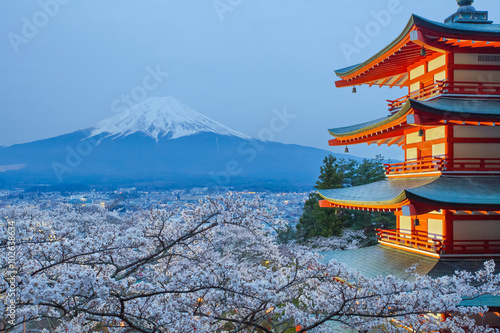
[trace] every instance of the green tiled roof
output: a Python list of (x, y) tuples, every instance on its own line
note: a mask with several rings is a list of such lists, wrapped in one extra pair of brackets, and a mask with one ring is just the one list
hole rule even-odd
[(376, 128), (383, 125), (391, 122), (403, 116), (410, 110), (411, 106), (409, 103), (406, 103), (398, 112), (393, 115), (382, 118), (377, 119), (372, 121), (356, 125), (338, 128), (329, 129), (330, 134), (334, 136), (334, 137), (338, 137), (347, 136), (359, 133), (367, 130)]
[(411, 30), (414, 25), (442, 33), (440, 37), (455, 38), (461, 39), (459, 38), (469, 37), (475, 40), (479, 40), (500, 41), (500, 24), (476, 24), (458, 23), (446, 24), (432, 21), (413, 14), (403, 31), (395, 40), (382, 50), (371, 58), (360, 64), (336, 70), (335, 73), (340, 77), (346, 76), (357, 71), (384, 54), (402, 40)]
[(318, 190), (319, 194), (324, 198), (334, 200), (335, 202), (348, 204), (371, 205), (375, 205), (394, 204), (402, 201), (406, 199), (405, 194), (405, 190), (424, 186), (437, 180), (439, 177), (426, 177), (424, 178), (411, 178), (389, 179), (361, 186), (327, 190)]
[(354, 135), (381, 126), (397, 119), (405, 115), (412, 108), (417, 110), (445, 116), (449, 120), (456, 120), (458, 119), (466, 121), (473, 117), (476, 119), (482, 119), (491, 121), (500, 120), (500, 100), (496, 99), (490, 99), (440, 97), (432, 100), (420, 101), (409, 99), (403, 107), (398, 112), (391, 116), (377, 119), (372, 121), (356, 125), (345, 127), (329, 129), (330, 134), (336, 137), (340, 137)]
[[(457, 271), (462, 271), (475, 272), (483, 269), (484, 261), (478, 260), (448, 261), (440, 260), (379, 245), (369, 247), (352, 250), (323, 252), (324, 257), (323, 261), (328, 262), (333, 259), (345, 264), (349, 267), (357, 270), (365, 276), (370, 278), (374, 278), (378, 276), (394, 276), (397, 278), (407, 278), (408, 274), (406, 270), (416, 264), (416, 270), (419, 275), (427, 275), (434, 278), (453, 275)], [(461, 304), (463, 306), (479, 306), (500, 307), (500, 297), (487, 295), (468, 300), (464, 300)], [(495, 274), (500, 274), (500, 262), (497, 261)]]
[(405, 278), (409, 276), (405, 271), (417, 263), (417, 273), (421, 275), (426, 275), (435, 267), (439, 260), (432, 258), (420, 255), (393, 249), (380, 245), (367, 247), (353, 250), (335, 251), (321, 253), (324, 257), (324, 261), (328, 262), (333, 259), (345, 264), (349, 267), (357, 270), (365, 276), (370, 278), (374, 278), (378, 276), (387, 276), (391, 275), (400, 278)]
[(464, 120), (471, 116), (482, 118), (489, 120), (496, 120), (500, 119), (500, 100), (496, 99), (458, 98), (443, 97), (431, 100), (425, 101), (408, 100), (412, 108), (432, 113), (439, 114), (445, 113), (450, 120), (454, 115)]
[(328, 131), (334, 136), (338, 136), (347, 134), (354, 133), (359, 130), (362, 129), (366, 130), (375, 125), (374, 127), (377, 127), (396, 118), (390, 117), (383, 117), (385, 118), (380, 118), (375, 120), (364, 123), (339, 128), (331, 129)]
[(496, 206), (500, 207), (500, 177), (454, 177), (443, 176), (439, 177), (407, 178), (388, 179), (378, 182), (361, 186), (327, 190), (318, 190), (319, 194), (327, 200), (342, 204), (351, 205), (358, 205), (381, 206), (399, 203), (407, 199), (424, 202), (429, 202), (439, 204), (453, 205), (459, 208), (473, 208), (476, 206)]
[(406, 190), (407, 195), (410, 199), (415, 198), (421, 198), (429, 200), (436, 203), (448, 203), (464, 205), (496, 205), (500, 206), (500, 177), (447, 177), (443, 176), (433, 182), (423, 186)]

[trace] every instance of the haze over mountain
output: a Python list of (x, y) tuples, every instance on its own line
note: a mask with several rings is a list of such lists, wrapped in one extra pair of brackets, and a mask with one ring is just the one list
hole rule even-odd
[[(258, 188), (310, 188), (315, 184), (323, 158), (330, 152), (314, 148), (258, 140), (234, 130), (211, 119), (185, 105), (173, 97), (151, 97), (131, 108), (101, 121), (93, 126), (64, 135), (43, 140), (0, 148), (0, 185), (9, 186), (47, 184), (84, 184), (94, 186), (154, 186), (159, 187), (230, 186), (253, 189)], [(338, 157), (352, 157), (347, 155)]]

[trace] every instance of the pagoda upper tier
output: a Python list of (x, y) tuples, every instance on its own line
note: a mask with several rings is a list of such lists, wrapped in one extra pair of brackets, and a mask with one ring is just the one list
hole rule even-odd
[[(413, 14), (407, 25), (401, 34), (391, 43), (377, 54), (362, 63), (334, 71), (342, 79), (336, 82), (336, 87), (345, 87), (365, 84), (394, 87), (409, 87), (411, 91), (420, 89), (416, 83), (421, 83), (420, 74), (426, 74), (424, 86), (434, 83), (434, 79), (441, 80), (448, 78), (453, 81), (453, 71), (468, 70), (474, 69), (469, 66), (478, 66), (476, 70), (488, 70), (481, 66), (494, 66), (500, 68), (500, 57), (496, 55), (500, 47), (500, 24), (491, 24), (491, 21), (469, 21), (477, 23), (442, 23), (431, 21)], [(458, 74), (457, 81), (468, 81), (467, 75)], [(417, 67), (426, 63), (427, 68), (424, 73)], [(461, 54), (458, 57), (452, 54)], [(478, 53), (482, 54), (479, 58)]]

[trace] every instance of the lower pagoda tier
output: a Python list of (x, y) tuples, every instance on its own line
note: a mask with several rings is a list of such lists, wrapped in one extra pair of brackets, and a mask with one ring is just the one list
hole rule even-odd
[(500, 257), (500, 177), (465, 177), (441, 176), (436, 177), (402, 178), (389, 179), (362, 186), (328, 190), (319, 190), (319, 194), (326, 200), (320, 201), (320, 206), (326, 208), (338, 208), (371, 211), (394, 211), (397, 218), (397, 227), (393, 230), (378, 230), (379, 244), (437, 258), (493, 258)]

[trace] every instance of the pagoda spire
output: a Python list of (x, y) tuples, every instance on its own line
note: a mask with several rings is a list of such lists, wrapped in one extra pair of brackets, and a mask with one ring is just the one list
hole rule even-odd
[(462, 23), (485, 24), (490, 24), (493, 22), (488, 20), (488, 11), (477, 11), (473, 5), (474, 0), (456, 0), (459, 7), (456, 13), (453, 14), (444, 21), (448, 24), (453, 23)]
[(461, 7), (468, 6), (472, 6), (472, 5), (474, 2), (474, 0), (457, 0), (457, 4)]

